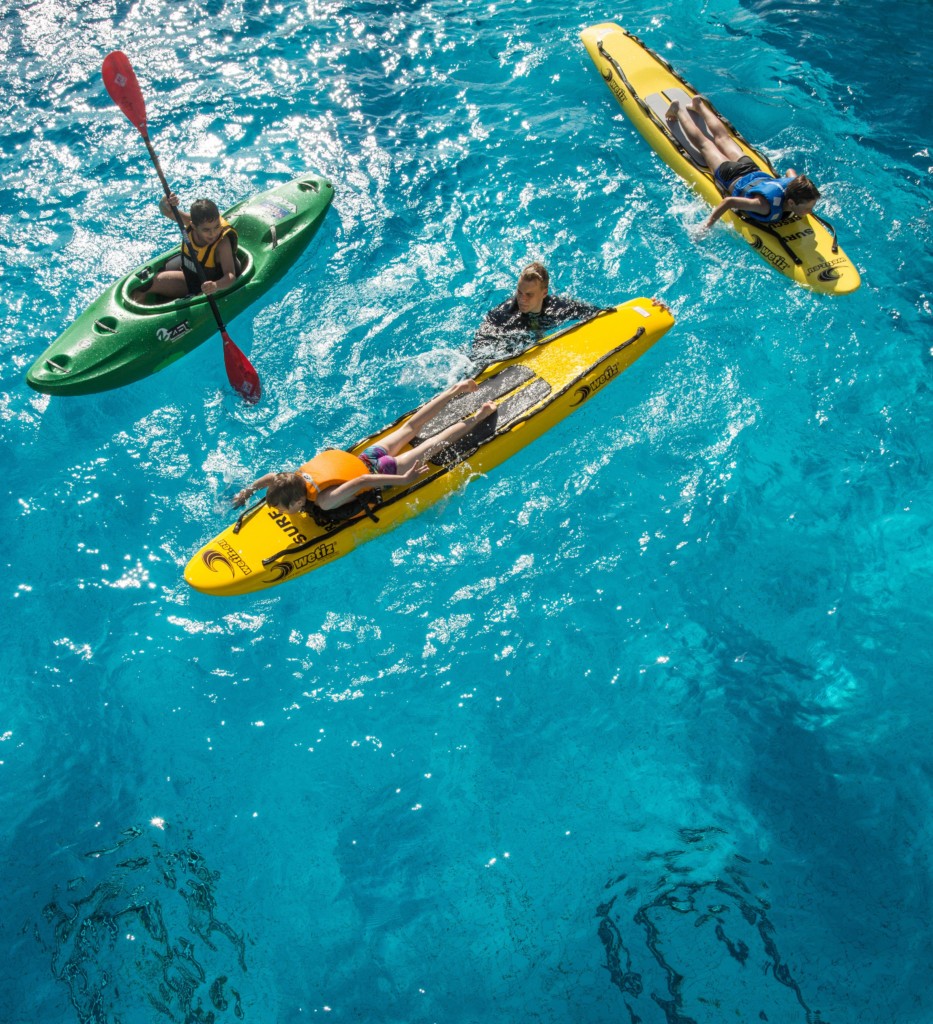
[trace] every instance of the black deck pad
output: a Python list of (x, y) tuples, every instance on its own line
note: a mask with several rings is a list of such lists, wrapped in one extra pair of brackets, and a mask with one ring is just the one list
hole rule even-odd
[(495, 435), (499, 425), (499, 410), (483, 420), (471, 431), (459, 440), (435, 453), (430, 459), (431, 463), (450, 469), (474, 453), (482, 443)]
[[(434, 464), (450, 468), (472, 455), (482, 443), (534, 406), (545, 399), (551, 392), (551, 387), (545, 380), (538, 378), (516, 393), (503, 400), (498, 406), (496, 412), (479, 423), (476, 428), (453, 444), (436, 453), (430, 460)], [(527, 369), (523, 367), (510, 367), (510, 369)]]
[(480, 383), (477, 391), (462, 396), (452, 401), (424, 426), (418, 437), (411, 442), (414, 447), (474, 412), (485, 402), (498, 399), (534, 376), (533, 371), (527, 366), (520, 364), (512, 364)]
[(498, 411), (498, 427), (500, 428), (510, 423), (548, 396), (551, 391), (551, 387), (545, 380), (538, 378), (499, 404)]
[[(686, 137), (680, 124), (666, 121), (666, 114), (672, 102), (676, 100), (680, 102), (682, 108), (688, 109), (688, 105), (691, 101), (691, 96), (678, 87), (665, 88), (664, 93), (655, 93), (645, 97), (645, 102), (683, 147), (691, 161), (700, 168), (707, 169), (707, 164), (702, 155)], [(708, 138), (713, 139), (704, 120), (698, 113), (689, 110), (694, 122), (697, 126)]]

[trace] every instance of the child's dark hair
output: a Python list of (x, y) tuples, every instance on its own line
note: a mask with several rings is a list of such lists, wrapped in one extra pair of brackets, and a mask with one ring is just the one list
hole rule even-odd
[(194, 225), (199, 225), (215, 221), (219, 219), (220, 213), (217, 206), (211, 199), (201, 198), (192, 202), (189, 213), (191, 220)]
[(266, 501), (268, 505), (278, 508), (286, 508), (299, 499), (307, 497), (307, 491), (303, 479), (295, 473), (277, 473), (267, 488), (266, 495)]
[(818, 190), (811, 180), (806, 175), (800, 175), (793, 178), (788, 184), (784, 192), (785, 199), (790, 199), (799, 204), (805, 202), (819, 200), (820, 194)]

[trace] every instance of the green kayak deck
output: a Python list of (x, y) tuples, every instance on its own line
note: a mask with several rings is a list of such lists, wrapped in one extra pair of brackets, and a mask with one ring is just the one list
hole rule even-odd
[[(203, 294), (149, 305), (131, 298), (181, 247), (177, 247), (142, 265), (111, 286), (82, 313), (37, 360), (27, 373), (28, 384), (37, 391), (59, 395), (75, 395), (99, 392), (132, 383), (161, 370), (219, 332), (207, 298)], [(313, 238), (333, 199), (333, 184), (318, 176), (305, 175), (238, 203), (223, 215), (237, 229), (240, 275), (234, 284), (216, 296), (222, 318), (228, 323), (287, 273)]]

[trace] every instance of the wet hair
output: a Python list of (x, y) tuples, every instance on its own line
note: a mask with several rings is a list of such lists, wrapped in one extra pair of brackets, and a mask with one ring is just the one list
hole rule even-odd
[(544, 286), (546, 290), (549, 285), (549, 274), (543, 263), (535, 261), (527, 265), (520, 273), (519, 278), (519, 282), (540, 281)]
[(216, 221), (220, 218), (220, 213), (217, 206), (212, 200), (204, 198), (198, 198), (191, 205), (189, 213), (191, 220), (195, 226)]
[(811, 180), (806, 175), (800, 175), (795, 177), (790, 181), (785, 190), (784, 198), (792, 200), (798, 204), (811, 201), (815, 201), (820, 198), (820, 194), (818, 190)]
[(266, 492), (266, 501), (268, 505), (278, 508), (287, 508), (300, 498), (307, 499), (307, 491), (304, 481), (297, 473), (289, 472), (277, 473), (269, 485)]

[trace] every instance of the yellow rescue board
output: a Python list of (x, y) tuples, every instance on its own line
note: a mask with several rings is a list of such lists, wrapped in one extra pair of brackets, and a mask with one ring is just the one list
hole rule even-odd
[[(673, 99), (686, 100), (697, 94), (696, 90), (676, 74), (668, 63), (620, 26), (613, 23), (603, 23), (583, 30), (581, 39), (604, 81), (636, 128), (665, 162), (714, 207), (722, 199), (708, 167), (698, 164), (664, 120), (663, 112)], [(815, 216), (791, 217), (777, 224), (763, 227), (730, 212), (723, 217), (774, 268), (800, 284), (822, 293), (842, 294), (855, 291), (860, 286), (860, 276), (854, 265), (836, 243), (833, 234)], [(741, 149), (766, 173), (778, 176), (767, 158), (748, 144), (738, 131), (723, 118)]]
[[(420, 513), (463, 484), (472, 475), (486, 473), (553, 427), (606, 387), (668, 331), (675, 321), (666, 307), (650, 298), (633, 299), (588, 321), (568, 327), (512, 359), (491, 364), (478, 375), (479, 391), (453, 401), (448, 414), (459, 419), (485, 400), (497, 401), (497, 412), (456, 445), (462, 450), (441, 452), (431, 461), (429, 474), (407, 488), (385, 489), (377, 523), (364, 514), (335, 528), (320, 527), (308, 513), (290, 515), (262, 503), (247, 511), (238, 521), (202, 547), (189, 561), (184, 576), (189, 585), (206, 594), (235, 595), (263, 590), (332, 563), (369, 540)], [(410, 413), (386, 428), (350, 449), (356, 454), (398, 426)], [(442, 428), (424, 430), (428, 437)]]

